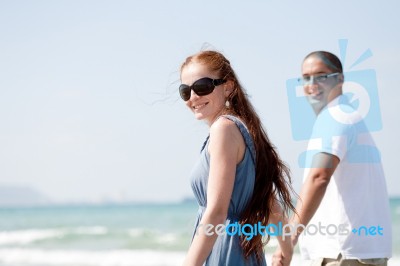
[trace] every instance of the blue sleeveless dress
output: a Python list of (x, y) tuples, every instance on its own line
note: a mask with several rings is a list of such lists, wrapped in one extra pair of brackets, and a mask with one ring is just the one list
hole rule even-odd
[[(234, 122), (240, 130), (246, 144), (246, 148), (243, 160), (236, 166), (236, 173), (234, 185), (228, 211), (227, 219), (225, 225), (237, 222), (241, 214), (252, 197), (255, 180), (255, 158), (256, 154), (252, 138), (246, 126), (236, 117), (228, 115), (222, 116)], [(230, 235), (225, 233), (217, 238), (212, 250), (204, 265), (207, 266), (218, 266), (227, 265), (231, 266), (252, 265), (267, 265), (263, 255), (262, 262), (258, 264), (255, 254), (252, 255), (245, 259), (240, 243), (240, 237), (238, 234)], [(209, 138), (208, 136), (202, 147), (199, 160), (195, 165), (191, 173), (191, 185), (195, 196), (199, 205), (199, 208), (195, 228), (196, 229), (199, 224), (207, 205), (207, 188), (210, 166), (210, 156), (208, 152)]]

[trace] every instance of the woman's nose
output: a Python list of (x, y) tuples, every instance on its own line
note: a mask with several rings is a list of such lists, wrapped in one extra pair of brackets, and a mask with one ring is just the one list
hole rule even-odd
[(190, 95), (190, 100), (196, 98), (200, 97), (193, 91), (195, 90), (191, 90)]

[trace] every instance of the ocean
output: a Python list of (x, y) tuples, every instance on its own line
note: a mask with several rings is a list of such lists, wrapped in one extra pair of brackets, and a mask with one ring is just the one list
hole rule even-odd
[[(91, 206), (58, 206), (23, 208), (0, 208), (0, 266), (140, 266), (159, 266), (180, 265), (188, 248), (191, 238), (197, 210), (197, 205), (193, 201), (173, 204), (142, 204)], [(400, 251), (400, 198), (390, 199), (393, 225), (393, 252), (395, 259), (390, 261), (388, 265), (399, 265)], [(272, 239), (266, 250), (267, 258), (272, 254), (277, 242)], [(300, 260), (298, 254), (294, 258)]]

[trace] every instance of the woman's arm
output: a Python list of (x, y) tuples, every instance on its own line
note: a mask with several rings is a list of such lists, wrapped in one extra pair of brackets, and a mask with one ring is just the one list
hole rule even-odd
[[(215, 232), (215, 226), (219, 224), (225, 224), (234, 184), (237, 163), (243, 158), (245, 147), (243, 138), (235, 123), (225, 118), (221, 118), (214, 122), (210, 129), (210, 141), (209, 145), (210, 163), (210, 169), (207, 190), (207, 207), (200, 222), (201, 227), (195, 235), (184, 263), (185, 266), (202, 265), (210, 253), (218, 236)], [(213, 230), (204, 230), (207, 225), (212, 226)], [(206, 231), (214, 234), (206, 235)]]

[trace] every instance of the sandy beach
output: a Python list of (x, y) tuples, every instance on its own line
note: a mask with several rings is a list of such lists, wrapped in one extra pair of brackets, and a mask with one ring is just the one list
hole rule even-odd
[[(100, 206), (59, 206), (35, 208), (0, 209), (0, 215), (2, 222), (0, 229), (0, 266), (134, 266), (169, 266), (182, 265), (186, 253), (189, 246), (193, 225), (193, 217), (197, 207), (192, 204), (166, 204), (162, 205), (140, 204), (142, 205)], [(388, 265), (400, 266), (399, 222), (398, 201), (392, 201), (393, 217), (393, 253), (395, 257), (390, 260)], [(272, 238), (266, 248), (265, 252), (268, 265), (277, 244)], [(310, 265), (310, 261), (302, 261), (296, 249), (291, 265), (300, 266)]]

